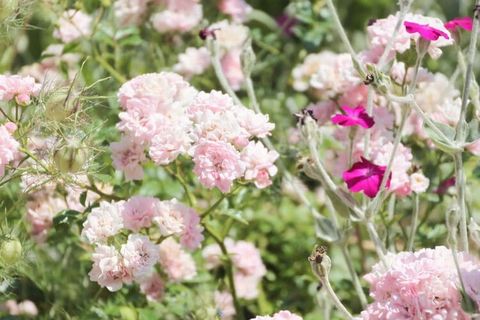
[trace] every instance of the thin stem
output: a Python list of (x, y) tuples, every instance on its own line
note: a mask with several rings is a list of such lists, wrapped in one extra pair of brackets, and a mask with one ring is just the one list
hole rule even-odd
[(354, 318), (342, 303), (332, 288), (329, 280), (328, 277), (323, 277), (319, 279), (321, 280), (322, 285), (326, 290), (332, 301), (339, 311), (341, 311), (344, 315), (346, 319), (353, 320)]
[(413, 251), (414, 249), (414, 240), (418, 222), (419, 210), (419, 196), (416, 192), (415, 194), (414, 213), (412, 220), (410, 234), (409, 236), (407, 250), (409, 251)]
[(219, 45), (217, 41), (213, 39), (207, 39), (207, 46), (210, 51), (212, 59), (212, 63), (216, 76), (225, 92), (232, 97), (236, 104), (243, 105), (240, 100), (231, 87), (228, 82), (222, 69), (220, 61)]
[(11, 122), (15, 122), (15, 120), (14, 120), (9, 116), (7, 114), (1, 107), (0, 109), (0, 113)]
[(338, 32), (341, 39), (343, 43), (349, 52), (355, 64), (359, 69), (361, 78), (364, 78), (366, 75), (366, 73), (363, 66), (358, 59), (357, 55), (352, 46), (347, 36), (342, 24), (340, 20), (337, 12), (332, 0), (327, 0), (326, 2), (331, 12), (335, 26), (335, 28)]
[(195, 200), (193, 196), (190, 192), (188, 186), (186, 182), (178, 171), (175, 173), (172, 169), (168, 167), (164, 167), (164, 168), (167, 172), (178, 180), (182, 187), (188, 200), (190, 206), (193, 206), (195, 202)]
[(223, 254), (227, 260), (227, 264), (226, 268), (227, 274), (227, 278), (231, 292), (236, 312), (237, 318), (235, 319), (243, 320), (244, 318), (243, 310), (241, 307), (237, 294), (234, 280), (233, 271), (233, 264), (230, 257), (226, 247), (223, 241), (207, 224), (203, 224), (205, 230), (213, 239), (219, 246)]
[(120, 83), (125, 83), (127, 80), (124, 76), (117, 71), (102, 57), (99, 55), (95, 53), (94, 54), (94, 59), (107, 71)]
[(460, 219), (459, 224), (460, 222), (459, 230), (460, 228), (460, 250), (464, 251), (468, 253), (469, 251), (468, 233), (467, 224), (467, 212), (465, 198), (465, 194), (466, 184), (464, 172), (462, 153), (457, 151), (454, 155), (455, 171), (456, 182), (455, 183), (457, 195), (457, 204), (459, 209)]
[(38, 159), (35, 155), (31, 153), (28, 149), (22, 147), (18, 149), (27, 155), (43, 168), (48, 174), (50, 171), (41, 160)]
[(348, 268), (354, 287), (359, 298), (362, 306), (365, 309), (368, 303), (364, 292), (360, 283), (359, 277), (358, 276), (353, 265), (351, 257), (348, 248), (346, 244), (342, 245), (341, 246), (341, 250)]
[(371, 221), (367, 220), (366, 224), (367, 230), (371, 239), (374, 243), (377, 254), (384, 266), (388, 266), (385, 256), (386, 250), (381, 240), (378, 235), (378, 234), (374, 225)]
[[(473, 29), (471, 34), (468, 52), (467, 68), (465, 78), (464, 86), (462, 94), (462, 99), (461, 110), (458, 123), (457, 122), (455, 140), (461, 142), (465, 142), (465, 133), (466, 117), (468, 101), (473, 74), (473, 66), (477, 49), (477, 43), (479, 27), (479, 20), (477, 17), (478, 10), (474, 10)], [(476, 0), (476, 6), (480, 5), (480, 0)]]
[[(455, 246), (451, 246), (451, 249), (454, 262), (456, 270), (458, 274), (460, 284), (462, 291), (462, 293), (466, 293), (465, 287), (458, 259), (457, 250), (456, 252)], [(471, 300), (469, 299), (465, 299), (468, 301), (464, 301), (468, 304), (469, 308), (467, 309), (471, 310), (475, 308), (471, 305)]]

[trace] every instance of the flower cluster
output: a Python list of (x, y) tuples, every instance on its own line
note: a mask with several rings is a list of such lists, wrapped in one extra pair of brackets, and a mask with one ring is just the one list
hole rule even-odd
[[(258, 295), (258, 284), (266, 273), (266, 269), (261, 259), (260, 253), (256, 247), (251, 243), (244, 241), (238, 241), (236, 242), (231, 239), (226, 239), (225, 244), (228, 254), (232, 262), (234, 269), (234, 282), (238, 297), (246, 299), (255, 299)], [(203, 256), (205, 260), (205, 264), (208, 269), (213, 269), (221, 265), (221, 259), (222, 253), (220, 247), (216, 244), (212, 244), (204, 248), (203, 252)]]
[(24, 77), (17, 75), (0, 75), (0, 101), (6, 101), (6, 102), (14, 100), (18, 104), (24, 106), (30, 104), (31, 98), (37, 96), (41, 88), (41, 85), (37, 83), (33, 77), (28, 76)]
[(201, 5), (198, 0), (161, 0), (158, 2), (165, 7), (165, 9), (151, 15), (151, 21), (154, 29), (160, 32), (185, 32), (190, 30), (199, 24), (203, 16), (203, 10)]
[[(380, 263), (375, 265), (371, 273), (367, 274), (365, 278), (370, 285), (370, 294), (374, 301), (362, 314), (362, 318), (372, 320), (379, 319), (469, 319), (468, 315), (462, 309), (462, 295), (460, 291), (461, 285), (451, 250), (444, 247), (438, 247), (434, 249), (423, 249), (415, 253), (404, 252), (387, 255), (388, 268)], [(460, 273), (466, 292), (477, 304), (478, 309), (480, 285), (480, 263), (467, 254), (461, 253), (458, 256)]]
[[(93, 266), (89, 274), (91, 280), (112, 291), (117, 291), (125, 284), (130, 284), (133, 280), (139, 284), (142, 292), (151, 300), (162, 298), (164, 287), (164, 281), (156, 271), (155, 267), (158, 262), (170, 281), (176, 282), (192, 279), (196, 274), (196, 266), (190, 254), (183, 249), (191, 250), (197, 248), (203, 239), (202, 233), (203, 229), (200, 225), (200, 218), (194, 210), (174, 200), (162, 201), (152, 197), (135, 196), (126, 201), (121, 201), (112, 203), (101, 201), (99, 207), (93, 208), (83, 225), (82, 236), (89, 243), (97, 245), (92, 256)], [(114, 246), (108, 244), (110, 239), (120, 234), (123, 230), (131, 231), (126, 242), (118, 249)], [(158, 245), (149, 239), (155, 234), (158, 239), (167, 238)], [(150, 228), (149, 236), (139, 234), (144, 228)], [(171, 236), (177, 236), (180, 240), (180, 244)]]
[(5, 174), (5, 169), (8, 164), (14, 161), (17, 157), (19, 153), (19, 144), (12, 135), (16, 131), (17, 127), (14, 123), (8, 122), (0, 127), (0, 178)]
[(254, 318), (250, 319), (253, 320), (302, 320), (303, 318), (297, 315), (292, 313), (289, 311), (280, 311), (270, 316), (258, 316)]
[(92, 17), (80, 11), (73, 9), (71, 9), (64, 12), (60, 18), (58, 22), (58, 27), (54, 31), (53, 36), (58, 39), (67, 44), (75, 41), (83, 37), (86, 37), (90, 35), (92, 31)]
[(256, 113), (242, 106), (236, 105), (230, 97), (217, 91), (205, 92), (198, 92), (178, 75), (174, 73), (163, 72), (158, 74), (148, 74), (137, 77), (124, 84), (119, 90), (118, 97), (123, 110), (119, 116), (121, 120), (117, 126), (124, 134), (120, 142), (112, 143), (113, 161), (114, 166), (125, 173), (125, 177), (130, 180), (141, 179), (143, 175), (142, 165), (147, 159), (145, 152), (146, 148), (151, 159), (158, 165), (167, 165), (181, 155), (193, 157), (194, 172), (205, 187), (210, 188), (217, 187), (223, 192), (228, 192), (236, 179), (243, 178), (254, 182), (260, 189), (271, 184), (270, 177), (276, 174), (277, 170), (273, 163), (279, 157), (276, 152), (267, 150), (263, 144), (249, 139), (266, 137), (275, 126), (268, 121), (268, 116)]
[(0, 310), (5, 310), (9, 315), (14, 316), (21, 316), (30, 318), (34, 318), (38, 315), (38, 311), (37, 307), (34, 302), (30, 301), (31, 300), (26, 300), (19, 302), (10, 299), (6, 301), (0, 306)]

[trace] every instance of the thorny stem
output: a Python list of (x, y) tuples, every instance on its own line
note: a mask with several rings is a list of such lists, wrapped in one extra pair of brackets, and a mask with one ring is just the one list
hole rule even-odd
[(413, 251), (414, 249), (414, 240), (418, 222), (419, 210), (419, 195), (415, 193), (414, 213), (411, 224), (411, 228), (408, 240), (408, 244), (407, 249), (409, 251)]
[(242, 320), (244, 319), (243, 310), (241, 307), (237, 294), (233, 274), (233, 265), (230, 257), (226, 247), (223, 241), (207, 224), (203, 224), (206, 231), (214, 240), (219, 246), (223, 254), (227, 260), (227, 264), (226, 269), (227, 273), (227, 277), (233, 300), (237, 316), (237, 319)]
[(354, 287), (359, 298), (362, 306), (364, 308), (366, 308), (367, 304), (368, 304), (367, 299), (363, 290), (359, 279), (354, 267), (352, 263), (352, 260), (347, 246), (346, 243), (341, 245), (341, 250), (348, 268)]

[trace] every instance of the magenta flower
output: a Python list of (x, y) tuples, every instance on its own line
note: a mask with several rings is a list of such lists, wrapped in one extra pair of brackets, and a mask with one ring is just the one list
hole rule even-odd
[(351, 107), (345, 106), (340, 107), (344, 112), (344, 114), (338, 114), (334, 115), (331, 119), (333, 123), (343, 126), (360, 126), (364, 128), (371, 128), (374, 124), (374, 119), (367, 114), (363, 106)]
[(455, 31), (457, 28), (461, 28), (468, 31), (472, 31), (473, 27), (473, 19), (470, 17), (458, 17), (460, 18), (455, 18), (449, 21), (444, 24), (445, 28), (451, 31)]
[(412, 34), (413, 33), (419, 33), (422, 38), (429, 41), (434, 41), (439, 39), (439, 37), (444, 37), (445, 39), (449, 39), (449, 35), (446, 33), (438, 29), (432, 27), (427, 24), (420, 24), (413, 22), (405, 21), (404, 24), (405, 27), (407, 32)]
[[(378, 166), (373, 163), (362, 157), (360, 162), (357, 162), (353, 164), (352, 168), (344, 172), (342, 176), (348, 187), (351, 192), (358, 192), (363, 191), (368, 197), (373, 198), (377, 195), (383, 178), (386, 170), (386, 166)], [(390, 186), (391, 174), (390, 174), (386, 185), (387, 189)]]

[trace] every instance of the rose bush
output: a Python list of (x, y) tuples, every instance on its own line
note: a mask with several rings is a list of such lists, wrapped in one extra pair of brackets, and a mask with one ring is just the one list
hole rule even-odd
[(0, 2), (0, 231), (0, 316), (7, 318), (69, 319), (270, 319), (274, 320), (327, 319), (477, 319), (480, 315), (480, 204), (474, 193), (479, 184), (480, 90), (477, 81), (478, 0), (475, 7), (412, 0), (386, 1), (133, 0), (88, 0), (73, 2), (11, 0)]

